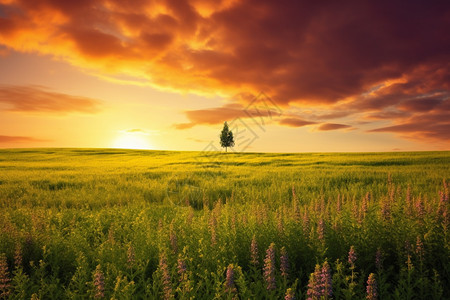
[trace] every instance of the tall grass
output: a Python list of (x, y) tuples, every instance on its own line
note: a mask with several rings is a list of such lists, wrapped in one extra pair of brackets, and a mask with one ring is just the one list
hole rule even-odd
[(442, 299), (450, 297), (447, 287), (450, 283), (449, 202), (450, 156), (448, 152), (336, 154), (262, 154), (256, 153), (212, 155), (198, 152), (138, 151), (102, 149), (24, 149), (26, 150), (0, 150), (0, 295), (14, 299), (108, 298), (121, 299), (150, 298), (251, 299), (255, 298), (278, 299), (422, 299)]

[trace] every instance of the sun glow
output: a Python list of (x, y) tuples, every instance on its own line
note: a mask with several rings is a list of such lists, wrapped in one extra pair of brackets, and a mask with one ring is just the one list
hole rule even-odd
[(115, 140), (113, 144), (113, 148), (132, 149), (151, 149), (153, 148), (149, 140), (148, 136), (130, 133), (120, 133), (120, 136)]

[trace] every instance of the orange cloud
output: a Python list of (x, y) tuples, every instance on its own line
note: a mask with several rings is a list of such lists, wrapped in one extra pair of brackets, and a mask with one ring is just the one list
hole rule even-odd
[(280, 121), (279, 122), (280, 125), (283, 125), (291, 127), (300, 127), (314, 124), (318, 124), (315, 122), (309, 121), (298, 118), (291, 117), (289, 118), (285, 118)]
[(332, 130), (347, 129), (351, 129), (352, 127), (352, 126), (344, 124), (328, 123), (324, 123), (324, 124), (319, 125), (317, 129), (320, 131), (328, 131)]
[(23, 136), (10, 136), (0, 135), (0, 143), (6, 143), (4, 144), (13, 143), (21, 143), (40, 142), (46, 142), (49, 140), (44, 140), (31, 137)]
[(6, 111), (23, 112), (35, 112), (58, 113), (68, 113), (72, 112), (95, 113), (99, 111), (101, 106), (100, 101), (86, 97), (74, 96), (51, 91), (42, 87), (34, 86), (0, 86), (0, 104), (6, 104)]

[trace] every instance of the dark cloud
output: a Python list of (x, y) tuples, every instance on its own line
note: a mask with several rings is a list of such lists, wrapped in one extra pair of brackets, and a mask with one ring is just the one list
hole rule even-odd
[(23, 112), (35, 112), (58, 113), (69, 113), (73, 112), (90, 113), (95, 113), (99, 112), (101, 106), (100, 101), (94, 99), (54, 92), (45, 88), (36, 86), (12, 86), (4, 85), (0, 87), (0, 104), (4, 104), (7, 106), (4, 109), (8, 111)]
[(416, 99), (404, 101), (398, 105), (398, 108), (405, 111), (418, 112), (427, 112), (433, 109), (439, 105), (442, 101), (441, 99), (431, 98), (423, 98), (421, 99)]

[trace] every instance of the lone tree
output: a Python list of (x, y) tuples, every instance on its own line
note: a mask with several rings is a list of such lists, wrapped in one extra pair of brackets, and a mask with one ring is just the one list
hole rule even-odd
[(220, 137), (220, 141), (221, 147), (225, 147), (227, 153), (227, 148), (229, 147), (233, 147), (235, 144), (233, 134), (229, 129), (227, 122), (225, 122)]

